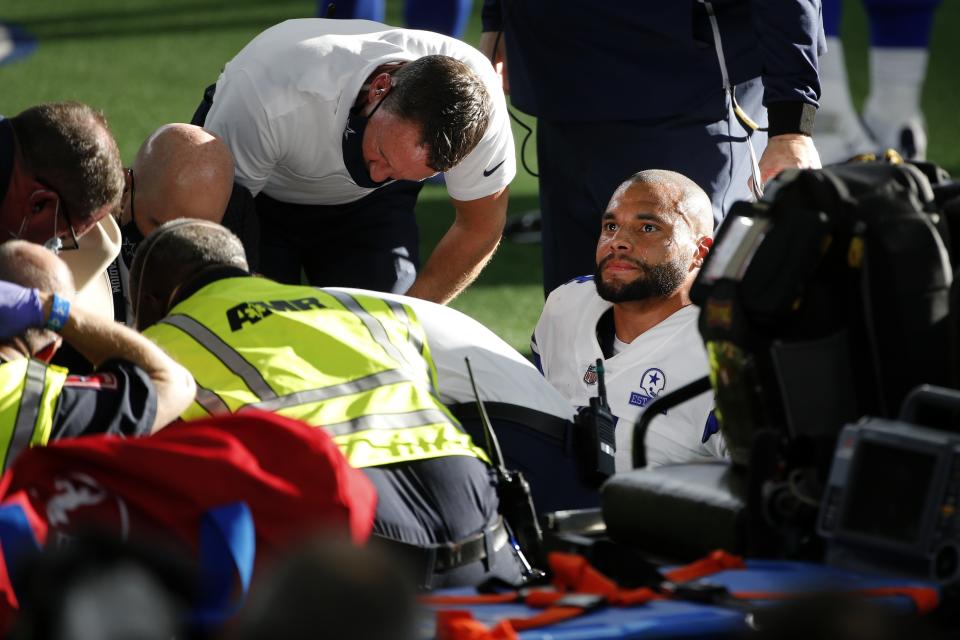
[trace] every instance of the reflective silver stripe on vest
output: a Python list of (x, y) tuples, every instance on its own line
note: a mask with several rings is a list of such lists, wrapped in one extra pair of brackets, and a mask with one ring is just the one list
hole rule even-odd
[(194, 319), (184, 315), (174, 315), (168, 317), (161, 322), (177, 327), (186, 333), (202, 345), (212, 354), (220, 360), (229, 370), (240, 378), (254, 394), (262, 400), (270, 400), (278, 396), (264, 379), (258, 370), (248, 362), (233, 348), (202, 324)]
[(379, 319), (363, 308), (357, 300), (348, 294), (337, 291), (327, 291), (327, 293), (336, 299), (348, 310), (358, 316), (365, 326), (373, 339), (377, 342), (394, 361), (411, 369), (411, 374), (413, 374), (412, 364), (390, 340), (386, 330)]
[(392, 300), (383, 300), (392, 311), (397, 318), (401, 322), (406, 326), (408, 331), (409, 341), (417, 353), (423, 355), (423, 342), (418, 334), (416, 333), (414, 325), (410, 318), (404, 305)]
[(29, 447), (39, 415), (44, 387), (46, 368), (43, 364), (36, 360), (30, 359), (27, 365), (25, 380), (12, 437), (8, 446), (4, 466), (4, 470), (25, 450)]
[(197, 385), (196, 402), (210, 414), (213, 415), (225, 414), (230, 412), (228, 407), (220, 397), (210, 390)]
[(387, 385), (410, 381), (408, 376), (401, 370), (393, 369), (354, 380), (319, 388), (303, 390), (269, 400), (244, 405), (244, 409), (249, 408), (259, 409), (267, 411), (275, 411), (296, 406), (323, 401), (342, 396), (363, 392)]
[(431, 393), (436, 398), (438, 398), (438, 392), (434, 385), (429, 363), (424, 352), (424, 344), (416, 330), (414, 323), (409, 316), (405, 306), (395, 301), (389, 300), (384, 300), (399, 321), (406, 327), (408, 335), (408, 341), (423, 362), (423, 366), (425, 371), (425, 377), (429, 384)]
[(425, 409), (408, 413), (394, 414), (369, 414), (344, 422), (327, 425), (322, 425), (324, 430), (332, 436), (341, 436), (364, 430), (398, 430), (440, 423), (451, 424), (449, 417), (438, 409)]

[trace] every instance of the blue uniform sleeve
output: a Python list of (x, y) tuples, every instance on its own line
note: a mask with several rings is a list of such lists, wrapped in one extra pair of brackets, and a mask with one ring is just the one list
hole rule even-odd
[(488, 32), (503, 31), (502, 14), (500, 4), (500, 0), (484, 0), (481, 11), (482, 31)]
[(95, 373), (85, 376), (68, 376), (55, 410), (51, 440), (97, 433), (136, 437), (148, 434), (155, 419), (157, 407), (157, 395), (154, 385), (145, 372), (131, 363), (120, 360), (112, 360), (103, 364)]
[(817, 107), (820, 94), (820, 85), (818, 71), (818, 57), (825, 47), (821, 17), (821, 0), (750, 0), (750, 13), (754, 32), (762, 60), (762, 79), (764, 87), (764, 104), (767, 108), (772, 130), (778, 129), (777, 118), (794, 116), (782, 112), (792, 107), (780, 103), (803, 103)]

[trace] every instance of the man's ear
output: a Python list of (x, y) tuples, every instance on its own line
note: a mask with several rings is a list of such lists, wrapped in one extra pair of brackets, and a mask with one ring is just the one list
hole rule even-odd
[(700, 268), (713, 245), (713, 238), (707, 236), (703, 236), (697, 239), (697, 248), (694, 257), (694, 268)]
[(23, 215), (26, 222), (23, 228), (22, 238), (35, 242), (44, 242), (54, 235), (60, 235), (61, 229), (54, 229), (54, 225), (66, 227), (66, 219), (59, 220), (57, 214), (60, 198), (57, 193), (49, 189), (37, 189), (31, 193), (25, 201)]
[(369, 104), (375, 104), (385, 97), (392, 87), (392, 76), (384, 72), (379, 74), (370, 82), (367, 99)]

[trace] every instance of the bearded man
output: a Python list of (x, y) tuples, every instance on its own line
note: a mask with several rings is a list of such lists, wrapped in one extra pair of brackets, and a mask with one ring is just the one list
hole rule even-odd
[[(603, 360), (609, 405), (616, 419), (616, 471), (631, 469), (633, 425), (654, 399), (708, 374), (707, 356), (697, 328), (699, 310), (690, 303), (689, 291), (712, 244), (713, 215), (709, 198), (693, 181), (678, 173), (658, 169), (638, 172), (616, 189), (603, 216), (595, 275), (575, 278), (551, 293), (534, 332), (532, 345), (535, 361), (547, 380), (575, 405), (583, 407), (597, 394), (597, 359)], [(705, 460), (727, 455), (714, 415), (712, 393), (707, 392), (671, 409), (651, 422), (645, 441), (649, 466)]]

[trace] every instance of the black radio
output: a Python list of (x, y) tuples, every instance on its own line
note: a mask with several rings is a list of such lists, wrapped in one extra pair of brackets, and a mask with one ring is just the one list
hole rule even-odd
[(891, 571), (934, 580), (945, 585), (960, 583), (960, 441), (960, 435), (897, 421), (868, 419), (843, 429), (839, 438), (820, 512), (818, 530), (828, 541), (828, 564), (858, 569)]

